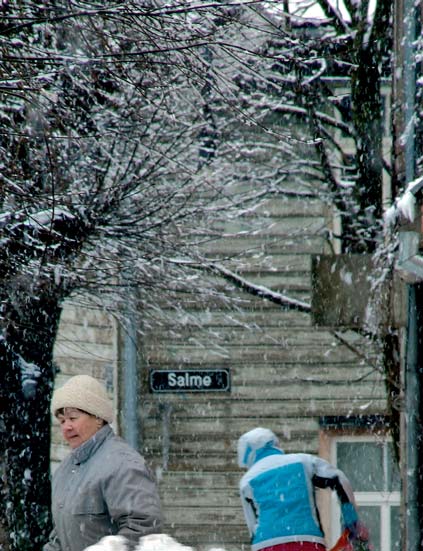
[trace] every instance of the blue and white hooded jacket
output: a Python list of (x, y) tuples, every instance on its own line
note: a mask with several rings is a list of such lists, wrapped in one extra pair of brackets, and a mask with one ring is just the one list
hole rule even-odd
[(342, 517), (344, 527), (350, 527), (358, 521), (352, 490), (349, 482), (343, 473), (326, 461), (316, 456), (302, 453), (286, 454), (280, 449), (277, 437), (269, 429), (257, 428), (242, 435), (238, 442), (238, 466), (249, 469), (240, 482), (240, 493), (246, 521), (251, 537), (252, 551), (257, 551), (266, 547), (283, 543), (303, 541), (325, 544), (324, 536), (315, 499), (315, 488), (330, 488), (336, 492), (340, 501)]

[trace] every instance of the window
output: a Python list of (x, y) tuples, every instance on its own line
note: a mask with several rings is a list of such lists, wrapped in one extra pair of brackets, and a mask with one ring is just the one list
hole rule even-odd
[[(361, 518), (369, 529), (372, 544), (374, 551), (400, 551), (400, 479), (399, 470), (394, 458), (392, 441), (383, 436), (333, 436), (331, 444), (331, 462), (343, 471), (349, 479), (353, 487)], [(333, 530), (332, 537), (334, 543), (339, 536), (339, 508), (336, 497), (333, 495), (331, 510), (331, 526)]]

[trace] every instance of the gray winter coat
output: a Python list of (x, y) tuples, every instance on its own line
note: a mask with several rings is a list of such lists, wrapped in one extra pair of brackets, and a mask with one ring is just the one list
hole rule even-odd
[(162, 531), (160, 502), (154, 480), (142, 457), (120, 438), (115, 435), (110, 426), (106, 425), (91, 438), (73, 451), (65, 458), (53, 476), (52, 493), (52, 507), (54, 528), (47, 544), (43, 546), (43, 551), (82, 551), (88, 546), (97, 542), (106, 535), (122, 535), (129, 540), (131, 548), (136, 544), (141, 536)]

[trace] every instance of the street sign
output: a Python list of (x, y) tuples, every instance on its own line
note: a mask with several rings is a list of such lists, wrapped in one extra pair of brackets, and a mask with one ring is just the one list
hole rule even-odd
[(150, 391), (154, 393), (202, 392), (230, 392), (230, 376), (229, 369), (223, 369), (193, 370), (189, 370), (151, 370), (149, 378), (150, 387)]

